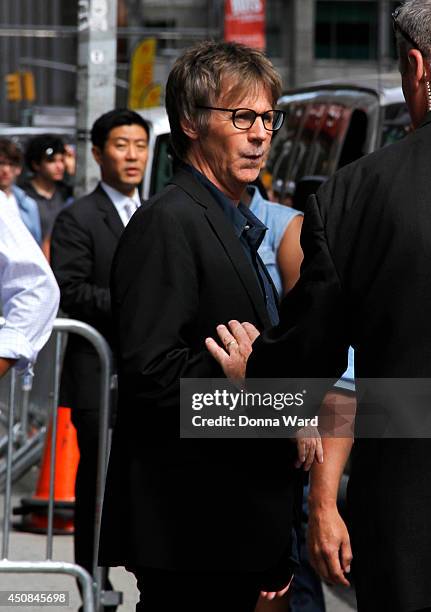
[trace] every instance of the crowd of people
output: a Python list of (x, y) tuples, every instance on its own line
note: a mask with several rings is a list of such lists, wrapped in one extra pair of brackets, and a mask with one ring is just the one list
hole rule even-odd
[[(47, 339), (57, 309), (96, 328), (113, 348), (119, 390), (112, 389), (112, 443), (102, 518), (99, 564), (104, 567), (123, 566), (135, 575), (140, 595), (137, 611), (240, 612), (323, 612), (325, 608), (319, 574), (327, 583), (349, 585), (353, 574), (359, 612), (425, 612), (431, 610), (429, 504), (430, 475), (428, 439), (353, 439), (353, 435), (321, 437), (318, 430), (298, 428), (292, 440), (188, 440), (179, 438), (180, 379), (231, 379), (234, 385), (250, 378), (327, 378), (320, 402), (333, 417), (364, 411), (364, 404), (343, 392), (335, 383), (347, 368), (349, 347), (354, 347), (357, 378), (427, 378), (430, 372), (431, 330), (426, 318), (431, 301), (428, 147), (431, 139), (431, 0), (408, 0), (393, 14), (403, 90), (415, 130), (402, 141), (346, 166), (309, 198), (305, 214), (269, 201), (258, 179), (274, 134), (283, 125), (284, 113), (277, 109), (282, 80), (264, 53), (236, 43), (202, 41), (184, 52), (173, 65), (166, 86), (166, 107), (170, 124), (174, 174), (167, 187), (144, 203), (139, 190), (147, 165), (150, 127), (140, 115), (124, 108), (107, 111), (96, 120), (90, 132), (94, 158), (100, 169), (100, 180), (94, 192), (74, 201), (71, 184), (70, 147), (49, 133), (30, 140), (24, 153), (10, 140), (0, 138), (0, 293), (6, 323), (0, 330), (0, 376), (11, 367), (31, 364)], [(97, 354), (84, 338), (72, 337), (67, 343), (61, 379), (61, 404), (71, 407), (81, 457), (76, 480), (75, 561), (92, 574), (100, 370)], [(339, 482), (349, 454), (351, 458), (347, 525), (336, 507)], [(307, 554), (303, 523), (309, 513)], [(366, 399), (380, 407), (382, 395)], [(103, 590), (113, 588), (105, 572)]]

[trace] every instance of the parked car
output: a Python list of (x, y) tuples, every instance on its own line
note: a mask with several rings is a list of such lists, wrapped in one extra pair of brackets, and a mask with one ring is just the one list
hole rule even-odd
[(402, 94), (399, 75), (383, 75), (378, 81), (374, 82), (369, 79), (352, 82), (323, 82), (309, 85), (286, 92), (279, 100), (279, 105), (287, 114), (283, 127), (275, 134), (267, 164), (264, 179), (266, 186), (272, 189), (275, 200), (292, 205), (296, 190), (300, 197), (296, 197), (295, 206), (301, 208), (305, 197), (316, 190), (317, 186), (343, 166), (378, 148), (392, 143), (404, 137), (410, 129), (410, 117)]

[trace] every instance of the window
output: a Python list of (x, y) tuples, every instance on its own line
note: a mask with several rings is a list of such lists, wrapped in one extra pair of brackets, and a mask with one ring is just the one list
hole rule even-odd
[(283, 26), (285, 10), (283, 6), (283, 0), (267, 0), (266, 5), (266, 52), (271, 57), (282, 57), (283, 54), (282, 47)]
[(347, 2), (339, 0), (331, 1), (317, 1), (316, 8), (315, 53), (315, 58), (342, 59), (373, 60), (377, 58), (377, 41), (378, 3), (369, 1), (359, 2)]
[(360, 109), (353, 110), (353, 112), (344, 142), (340, 157), (338, 164), (338, 169), (358, 159), (364, 155), (365, 151), (365, 145), (368, 127), (368, 120), (366, 112)]
[[(297, 182), (303, 177), (312, 175), (329, 176), (336, 170), (342, 147), (351, 121), (352, 113), (351, 109), (336, 103), (291, 101), (285, 108), (288, 114), (284, 125), (274, 138), (267, 164), (267, 169), (272, 178), (272, 185), (275, 197), (282, 203), (289, 203)], [(349, 151), (351, 157), (357, 152)], [(364, 139), (363, 134), (358, 135), (356, 130), (357, 135)], [(360, 156), (359, 152), (356, 157)]]

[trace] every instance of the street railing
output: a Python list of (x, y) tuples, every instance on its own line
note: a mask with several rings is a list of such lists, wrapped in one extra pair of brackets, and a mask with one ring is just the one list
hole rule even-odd
[[(102, 590), (103, 569), (97, 566), (101, 513), (106, 475), (109, 449), (109, 429), (111, 388), (115, 379), (113, 375), (111, 351), (106, 341), (97, 330), (82, 322), (76, 320), (57, 318), (53, 330), (55, 346), (50, 415), (52, 420), (51, 437), (50, 476), (46, 549), (46, 558), (39, 561), (12, 561), (8, 559), (10, 539), (12, 481), (13, 468), (17, 466), (17, 461), (25, 462), (34, 450), (34, 446), (24, 444), (14, 452), (14, 441), (17, 437), (17, 431), (26, 433), (28, 414), (28, 396), (30, 384), (24, 380), (24, 387), (19, 420), (16, 420), (17, 392), (17, 373), (13, 369), (10, 376), (8, 407), (7, 429), (3, 444), (6, 449), (6, 455), (4, 473), (4, 507), (2, 549), (2, 560), (0, 560), (0, 573), (49, 573), (68, 574), (78, 579), (82, 588), (82, 595), (84, 612), (102, 611), (104, 605), (118, 605), (121, 601), (121, 593)], [(101, 369), (100, 385), (99, 438), (97, 482), (96, 487), (96, 499), (93, 579), (85, 569), (76, 564), (53, 560), (54, 490), (55, 486), (56, 451), (57, 427), (61, 362), (64, 334), (77, 334), (89, 341), (99, 356)], [(46, 426), (40, 429), (45, 433)]]

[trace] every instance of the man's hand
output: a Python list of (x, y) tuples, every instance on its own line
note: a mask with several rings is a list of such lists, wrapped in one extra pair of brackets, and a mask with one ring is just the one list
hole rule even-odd
[(279, 598), (283, 597), (288, 591), (290, 587), (294, 577), (293, 574), (288, 584), (280, 590), (275, 592), (269, 592), (261, 591), (261, 594), (262, 598), (270, 601)]
[(229, 329), (224, 325), (219, 325), (217, 328), (218, 335), (224, 347), (219, 346), (215, 340), (211, 338), (207, 338), (205, 342), (208, 350), (211, 354), (221, 366), (227, 378), (236, 381), (242, 381), (245, 377), (246, 367), (248, 358), (252, 351), (252, 342), (259, 336), (260, 332), (251, 324), (246, 322), (242, 324), (235, 320), (229, 322)]
[(314, 427), (303, 427), (297, 431), (295, 437), (297, 442), (298, 458), (295, 463), (295, 467), (299, 469), (302, 465), (305, 471), (309, 471), (314, 461), (321, 464), (323, 463), (323, 452), (322, 441), (318, 430)]
[(311, 564), (323, 580), (331, 584), (340, 584), (346, 586), (351, 586), (344, 573), (350, 573), (350, 566), (352, 559), (352, 554), (349, 535), (345, 524), (341, 517), (335, 504), (325, 508), (320, 507), (315, 509), (311, 505), (308, 526), (308, 546)]

